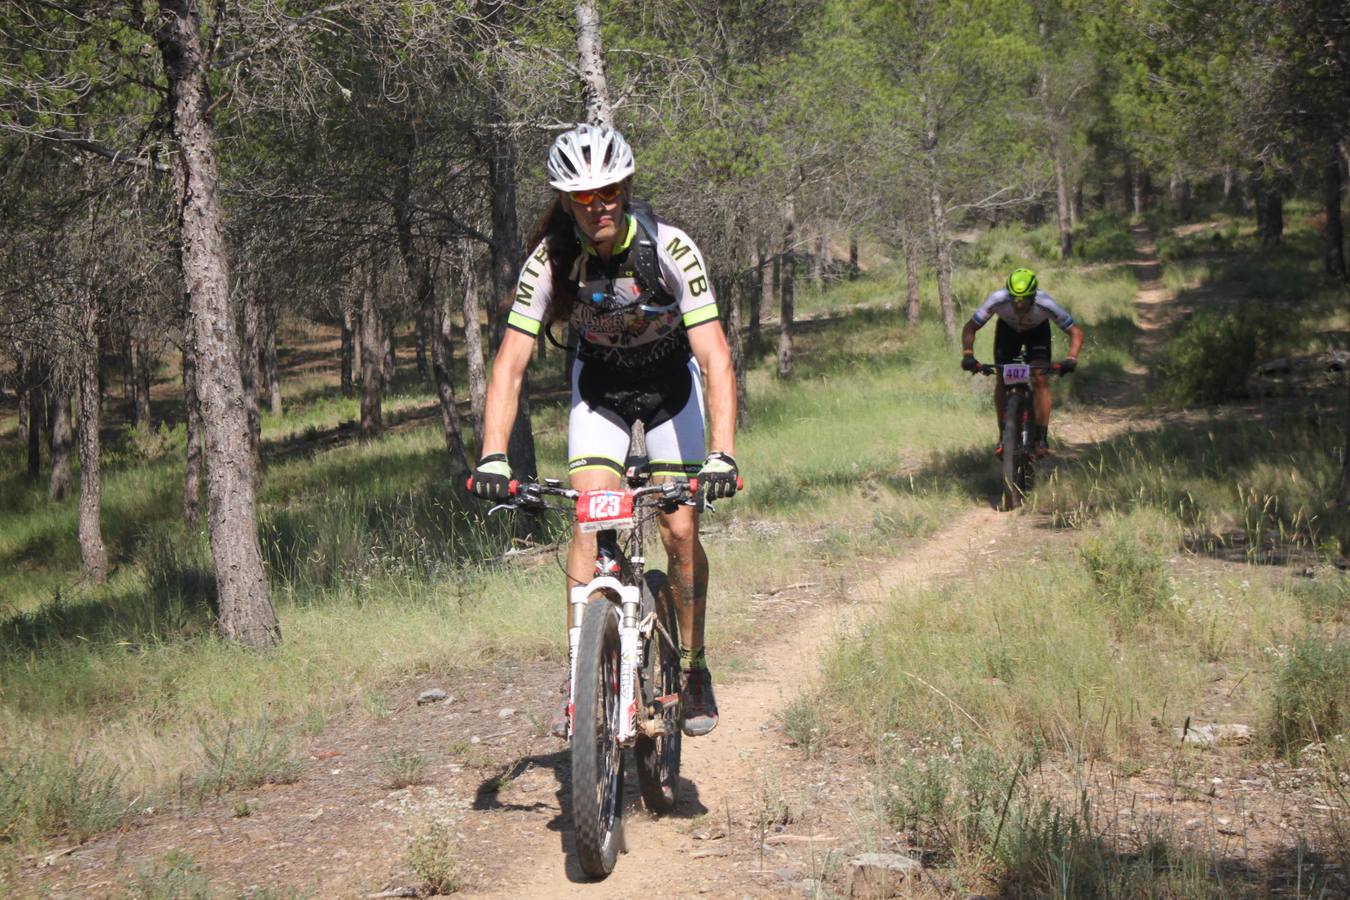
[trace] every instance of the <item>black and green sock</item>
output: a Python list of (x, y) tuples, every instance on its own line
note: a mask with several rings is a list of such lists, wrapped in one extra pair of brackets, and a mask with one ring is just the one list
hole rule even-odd
[(704, 648), (700, 647), (694, 650), (681, 646), (680, 651), (681, 668), (686, 671), (707, 668)]

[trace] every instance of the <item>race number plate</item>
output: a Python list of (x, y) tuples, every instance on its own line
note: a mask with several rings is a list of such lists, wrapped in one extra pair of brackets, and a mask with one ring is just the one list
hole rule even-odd
[(584, 492), (578, 497), (576, 510), (577, 520), (581, 531), (589, 532), (630, 527), (633, 523), (634, 502), (632, 494), (620, 491), (599, 490)]
[(1006, 364), (1003, 368), (1003, 382), (1007, 385), (1026, 383), (1030, 381), (1030, 366), (1023, 364)]

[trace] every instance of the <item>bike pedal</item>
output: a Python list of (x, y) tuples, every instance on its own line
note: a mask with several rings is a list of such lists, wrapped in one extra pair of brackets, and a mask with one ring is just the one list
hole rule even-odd
[(679, 693), (673, 693), (667, 695), (656, 697), (654, 701), (663, 710), (667, 710), (673, 707), (679, 703), (680, 697)]

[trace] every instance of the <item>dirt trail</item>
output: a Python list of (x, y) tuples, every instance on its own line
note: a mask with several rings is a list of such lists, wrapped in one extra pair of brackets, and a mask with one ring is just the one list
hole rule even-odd
[[(570, 831), (555, 836), (537, 829), (515, 832), (519, 842), (502, 847), (508, 857), (539, 860), (474, 897), (631, 897), (646, 892), (660, 897), (691, 893), (751, 892), (757, 887), (726, 847), (707, 841), (699, 831), (680, 827), (680, 819), (707, 812), (709, 827), (719, 828), (729, 820), (742, 830), (754, 819), (762, 773), (793, 764), (777, 731), (777, 714), (793, 699), (809, 689), (820, 674), (824, 650), (838, 635), (850, 633), (895, 589), (928, 585), (955, 577), (1010, 528), (1012, 518), (981, 507), (961, 515), (906, 556), (884, 563), (848, 586), (848, 592), (792, 623), (785, 637), (761, 645), (754, 654), (753, 675), (724, 683), (717, 691), (721, 721), (712, 735), (684, 741), (681, 805), (673, 816), (653, 820), (630, 802), (624, 827), (629, 853), (621, 857), (612, 876), (599, 884), (584, 880), (572, 854)], [(778, 894), (782, 889), (773, 871), (761, 888)], [(547, 811), (562, 814), (561, 806), (554, 800)]]

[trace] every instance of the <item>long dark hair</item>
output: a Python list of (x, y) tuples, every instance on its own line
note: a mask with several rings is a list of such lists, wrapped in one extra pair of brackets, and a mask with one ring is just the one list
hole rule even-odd
[(540, 215), (530, 235), (526, 252), (532, 254), (542, 241), (545, 246), (551, 268), (551, 292), (544, 322), (545, 326), (569, 320), (577, 297), (577, 285), (572, 275), (572, 270), (582, 250), (574, 221), (564, 208), (562, 199), (556, 195)]

